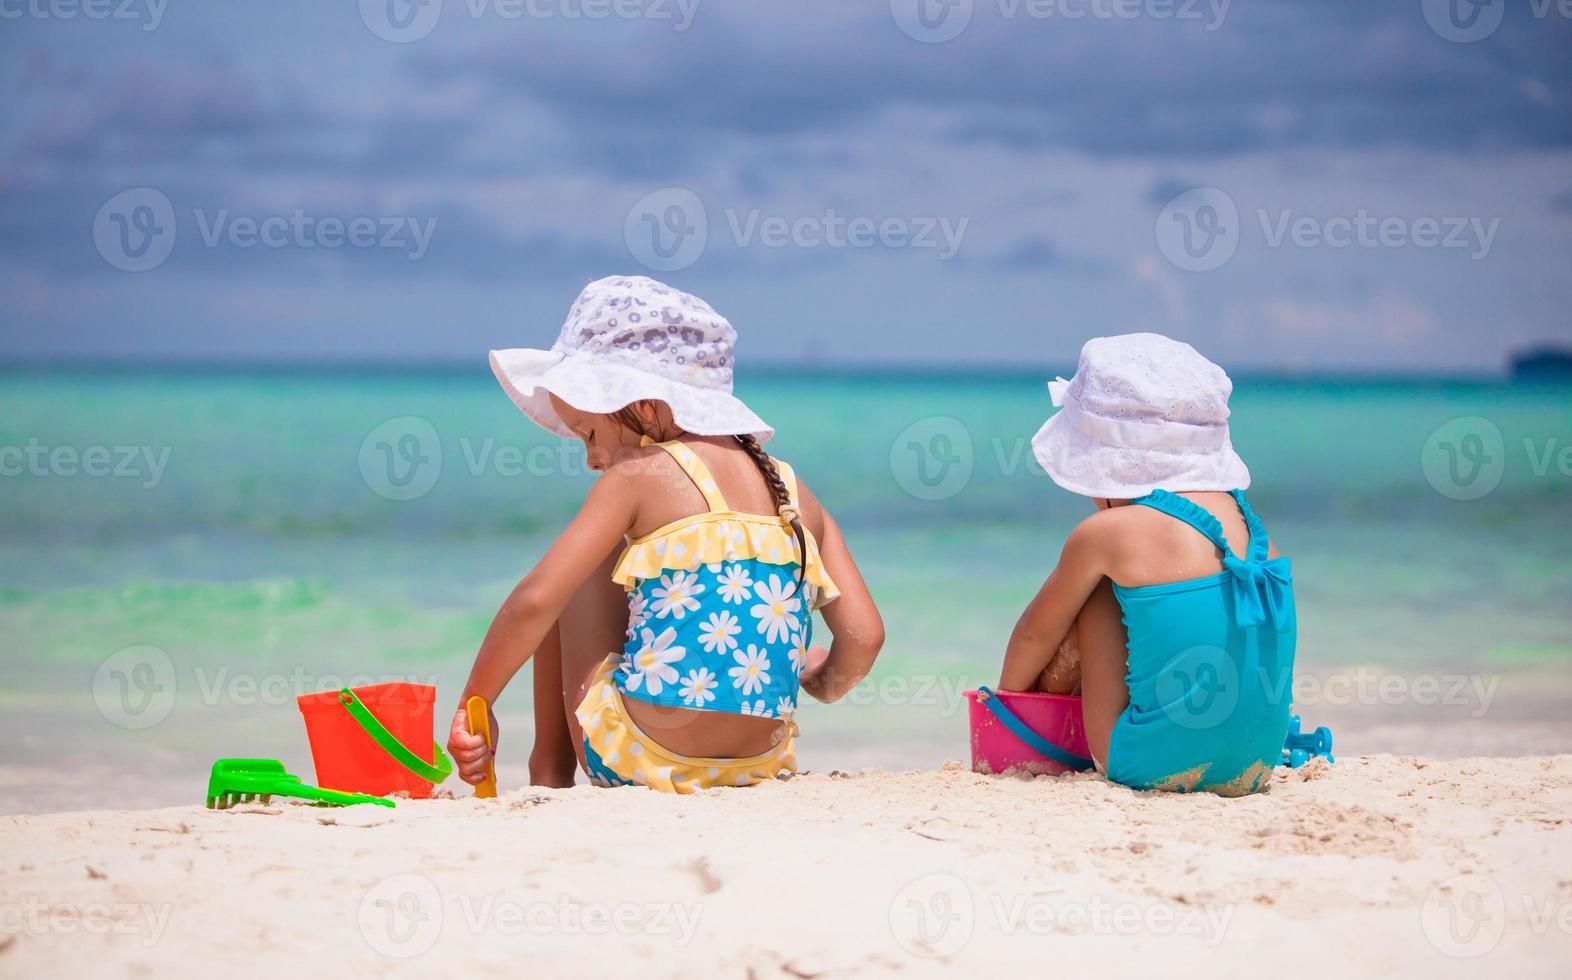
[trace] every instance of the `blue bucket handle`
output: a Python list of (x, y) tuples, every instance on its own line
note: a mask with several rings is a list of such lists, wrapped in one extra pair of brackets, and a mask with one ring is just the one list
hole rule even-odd
[(994, 691), (986, 686), (978, 686), (978, 699), (993, 715), (1003, 725), (1020, 740), (1039, 754), (1075, 771), (1084, 771), (1093, 767), (1093, 760), (1072, 753), (1056, 745), (1029, 727), (997, 697)]

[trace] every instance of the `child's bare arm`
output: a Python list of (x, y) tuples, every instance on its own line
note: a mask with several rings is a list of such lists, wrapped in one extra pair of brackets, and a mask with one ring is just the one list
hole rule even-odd
[(804, 518), (822, 529), (816, 535), (824, 567), (840, 592), (839, 597), (822, 608), (821, 613), (834, 638), (826, 657), (810, 655), (809, 664), (801, 676), (801, 687), (818, 700), (828, 703), (839, 699), (858, 684), (871, 669), (884, 640), (884, 629), (881, 617), (836, 522), (803, 485), (799, 490), (805, 509)]
[(499, 609), (481, 645), (460, 705), (477, 693), (493, 704), (512, 677), (532, 656), (576, 590), (620, 542), (634, 522), (638, 500), (628, 477), (614, 466), (598, 477), (579, 513), (530, 572), (515, 587)]
[(1104, 549), (1103, 522), (1094, 516), (1076, 527), (1066, 541), (1059, 562), (1017, 622), (1008, 645), (999, 687), (1011, 691), (1035, 690), (1038, 679), (1068, 635), (1081, 609), (1104, 576), (1107, 565)]

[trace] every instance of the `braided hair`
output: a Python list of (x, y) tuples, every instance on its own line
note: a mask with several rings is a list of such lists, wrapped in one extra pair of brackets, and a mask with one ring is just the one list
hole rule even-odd
[[(799, 513), (773, 459), (764, 450), (756, 438), (750, 434), (740, 434), (733, 437), (755, 464), (764, 480), (781, 519), (789, 524), (796, 538), (801, 558), (794, 596), (800, 593), (804, 585), (807, 559), (806, 539)], [(634, 405), (630, 404), (610, 414), (617, 421), (639, 435), (653, 437)]]
[(805, 533), (802, 526), (799, 512), (791, 500), (789, 492), (773, 459), (764, 450), (756, 438), (750, 434), (739, 434), (734, 437), (743, 450), (749, 455), (760, 472), (775, 503), (780, 518), (789, 524), (796, 537), (801, 558), (794, 596), (801, 592), (804, 582), (807, 557)]

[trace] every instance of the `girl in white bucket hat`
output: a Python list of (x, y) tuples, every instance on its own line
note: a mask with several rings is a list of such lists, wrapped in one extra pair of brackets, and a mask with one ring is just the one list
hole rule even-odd
[(1297, 631), (1289, 559), (1279, 556), (1243, 495), (1251, 476), (1231, 443), (1228, 424), (1231, 383), (1224, 371), (1187, 345), (1154, 333), (1092, 339), (1084, 346), (1074, 378), (1049, 382), (1052, 403), (1059, 408), (1033, 439), (1034, 454), (1051, 478), (1065, 489), (1092, 498), (1096, 511), (1073, 530), (1052, 573), (1021, 617), (1008, 645), (1000, 686), (1005, 691), (1067, 694), (1079, 688), (1090, 759), (1111, 779), (1132, 787), (1240, 795), (1261, 789), (1281, 756), (1289, 723), (1290, 692)]
[[(793, 771), (798, 690), (832, 702), (856, 685), (871, 667), (884, 638), (880, 617), (834, 520), (788, 465), (762, 450), (773, 430), (732, 393), (734, 329), (704, 301), (643, 276), (617, 276), (594, 281), (580, 293), (550, 350), (493, 350), (490, 365), (509, 397), (526, 415), (553, 433), (584, 441), (589, 466), (600, 473), (579, 514), (504, 602), (481, 646), (450, 732), (449, 748), (464, 780), (478, 785), (487, 778), (496, 742), (469, 733), (466, 705), (473, 695), (493, 704), (515, 672), (533, 655), (536, 741), (530, 757), (531, 782), (540, 785), (570, 786), (579, 767), (598, 785), (640, 784), (681, 794), (714, 785), (745, 785)], [(828, 650), (811, 644), (811, 612), (818, 608), (834, 637)]]

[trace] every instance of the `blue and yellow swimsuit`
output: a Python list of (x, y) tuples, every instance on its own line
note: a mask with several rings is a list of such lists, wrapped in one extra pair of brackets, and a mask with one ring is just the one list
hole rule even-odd
[(1198, 790), (1233, 796), (1259, 791), (1279, 760), (1288, 727), (1297, 627), (1289, 558), (1269, 559), (1268, 536), (1240, 490), (1231, 491), (1250, 531), (1246, 558), (1234, 556), (1217, 519), (1203, 507), (1167, 491), (1158, 490), (1131, 503), (1154, 508), (1194, 527), (1222, 551), (1225, 569), (1218, 574), (1180, 582), (1130, 588), (1113, 584), (1128, 635), (1128, 704), (1111, 733), (1105, 770), (1110, 780), (1139, 789)]
[[(598, 784), (644, 784), (663, 791), (681, 792), (721, 785), (746, 785), (793, 770), (799, 676), (811, 638), (811, 610), (839, 596), (822, 565), (814, 537), (804, 529), (806, 548), (801, 550), (791, 526), (780, 517), (731, 511), (703, 460), (678, 440), (654, 444), (670, 454), (704, 496), (709, 510), (669, 524), (628, 544), (612, 576), (628, 592), (629, 620), (625, 649), (610, 655), (595, 674), (576, 714), (584, 733), (586, 768)], [(788, 734), (768, 752), (752, 758), (714, 759), (686, 757), (668, 751), (638, 729), (623, 707), (626, 697), (656, 705), (783, 719)], [(790, 466), (775, 461), (794, 508), (798, 506), (797, 485)], [(805, 569), (802, 590), (796, 591), (799, 568)]]

